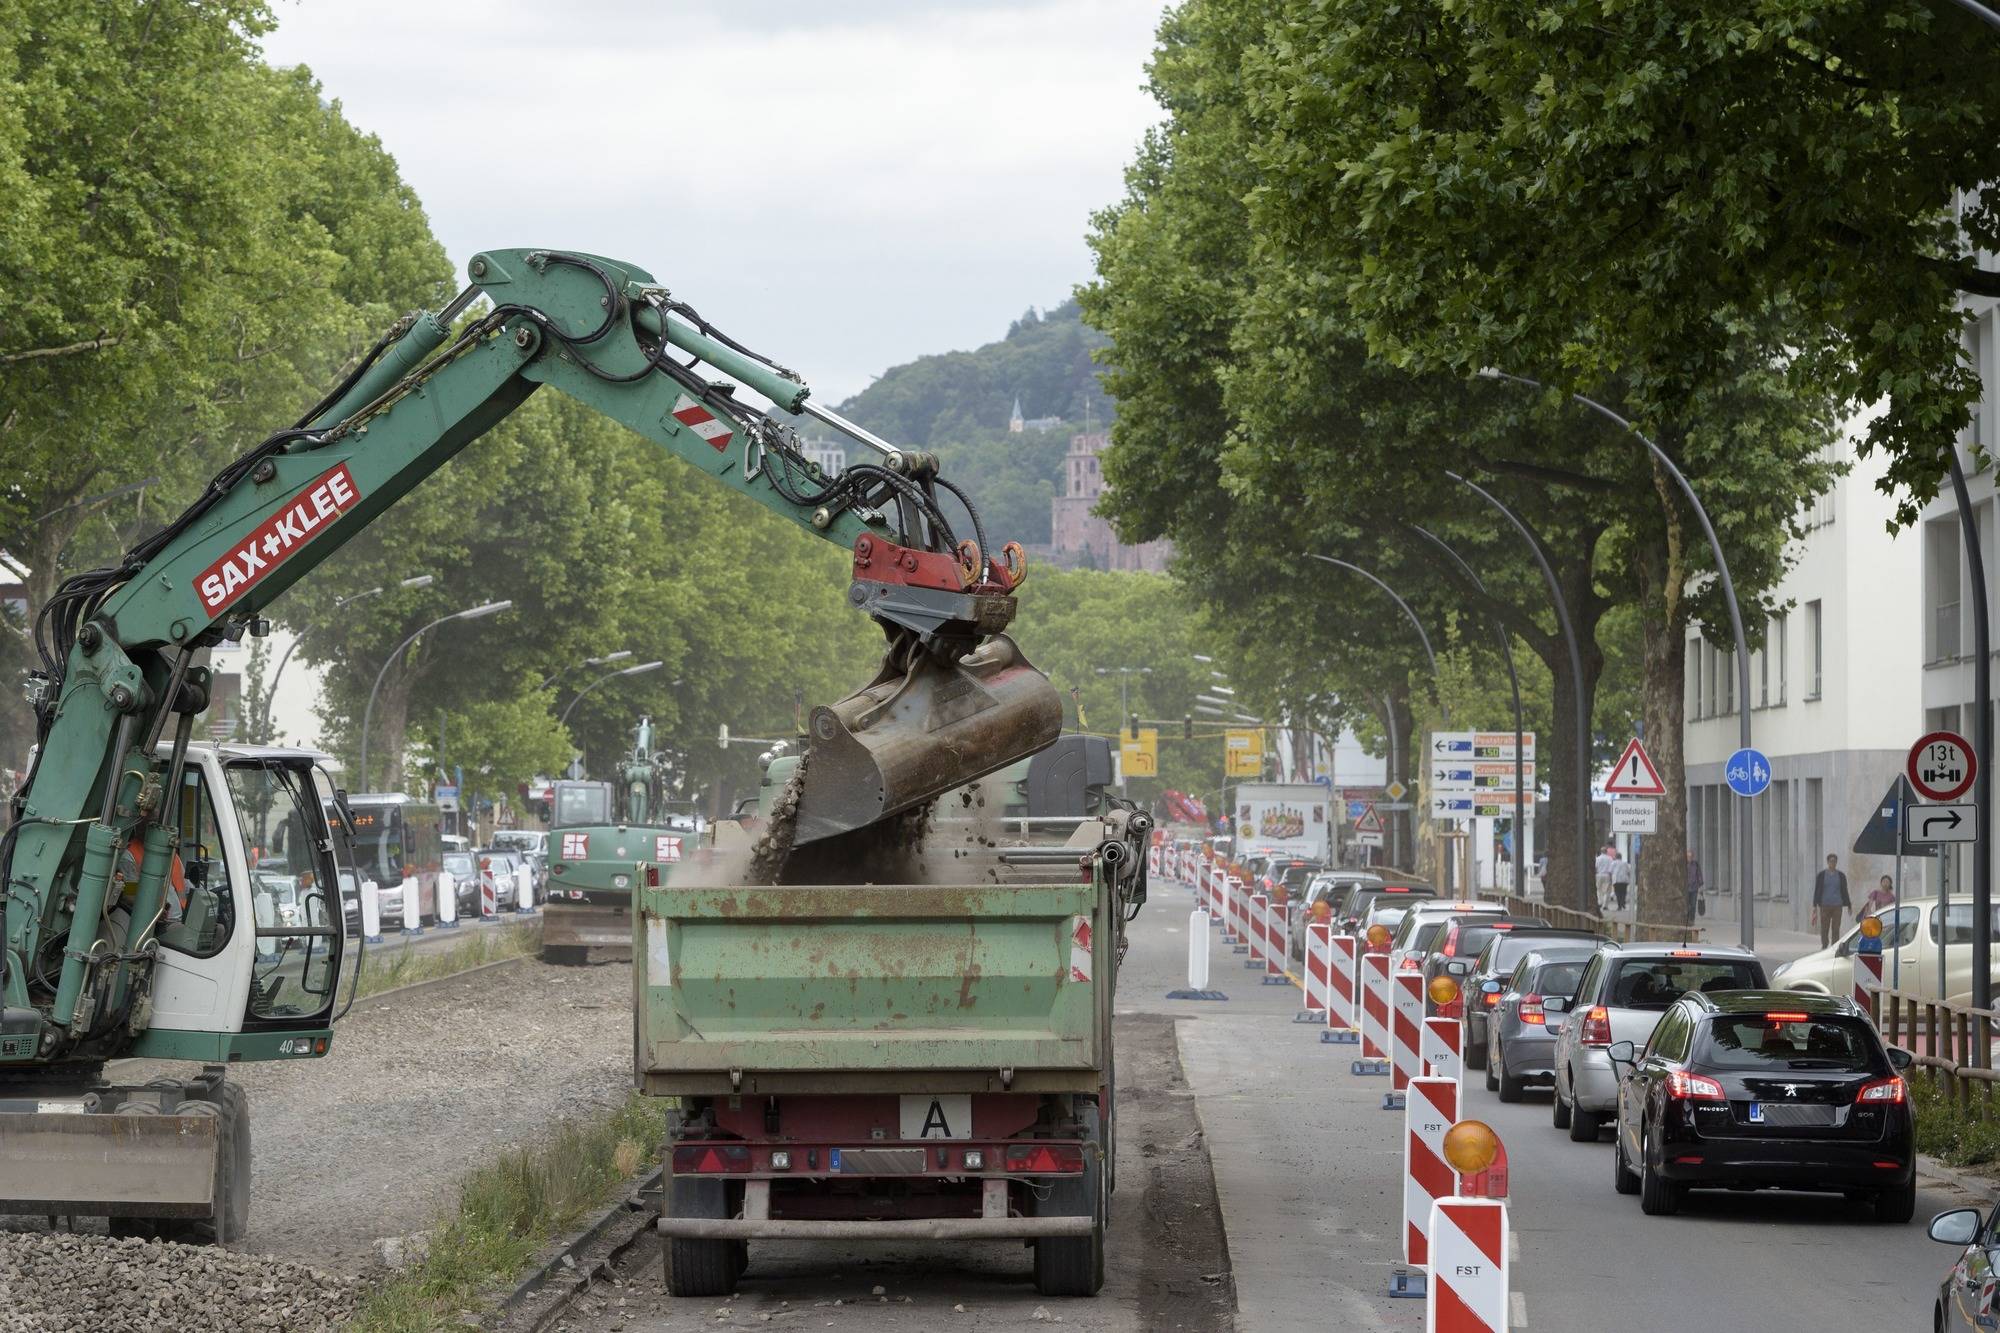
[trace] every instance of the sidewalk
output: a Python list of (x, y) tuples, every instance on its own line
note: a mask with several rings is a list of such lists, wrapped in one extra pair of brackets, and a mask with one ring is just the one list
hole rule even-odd
[[(1755, 952), (1770, 965), (1789, 962), (1818, 951), (1822, 947), (1816, 932), (1783, 929), (1759, 923), (1754, 932)], [(1722, 911), (1725, 900), (1721, 895), (1709, 894), (1705, 898), (1709, 911), (1697, 918), (1696, 924), (1702, 928), (1705, 940), (1710, 943), (1733, 945), (1740, 941), (1738, 920), (1733, 911)], [(1629, 922), (1635, 921), (1636, 903), (1621, 910), (1614, 908), (1602, 914), (1608, 919)], [(1528, 897), (1539, 899), (1542, 894), (1542, 882), (1530, 875)], [(1726, 904), (1733, 909), (1733, 900)]]

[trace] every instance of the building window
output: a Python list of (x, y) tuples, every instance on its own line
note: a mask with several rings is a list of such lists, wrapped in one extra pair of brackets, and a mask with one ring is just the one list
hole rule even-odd
[(1823, 613), (1822, 602), (1816, 599), (1805, 604), (1805, 653), (1806, 699), (1810, 701), (1821, 699), (1823, 684)]
[(1720, 711), (1724, 713), (1734, 713), (1736, 709), (1736, 687), (1737, 675), (1734, 650), (1724, 653), (1718, 654), (1719, 670), (1721, 677), (1721, 698)]
[(1961, 649), (1960, 539), (1956, 514), (1926, 523), (1924, 556), (1930, 618), (1927, 663), (1941, 663), (1956, 660)]
[(1699, 720), (1704, 716), (1701, 692), (1701, 670), (1704, 644), (1700, 637), (1687, 640), (1685, 673), (1688, 702), (1686, 706), (1689, 721)]
[(1757, 708), (1767, 708), (1771, 705), (1769, 644), (1754, 652), (1755, 675), (1757, 688)]
[(1774, 703), (1780, 707), (1787, 702), (1787, 675), (1789, 615), (1787, 611), (1772, 618), (1768, 630), (1767, 655), (1775, 655), (1775, 690)]

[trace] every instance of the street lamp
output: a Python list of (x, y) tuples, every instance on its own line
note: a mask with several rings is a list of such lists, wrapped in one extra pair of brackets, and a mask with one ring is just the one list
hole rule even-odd
[[(1421, 622), (1407, 602), (1385, 582), (1372, 573), (1350, 562), (1311, 552), (1301, 552), (1306, 556), (1350, 571), (1364, 577), (1388, 595), (1404, 613), (1416, 630), (1424, 651), (1436, 688), (1437, 664), (1430, 640)], [(1447, 722), (1449, 721), (1449, 705), (1440, 697), (1439, 702)]]
[(570, 702), (565, 708), (559, 718), (559, 726), (565, 726), (569, 715), (579, 701), (588, 694), (600, 686), (616, 679), (644, 674), (663, 668), (664, 662), (660, 660), (655, 660), (650, 662), (608, 673), (587, 684)]
[(367, 791), (368, 761), (368, 748), (373, 706), (381, 685), (390, 666), (400, 659), (403, 652), (421, 635), (431, 629), (449, 622), (481, 618), (512, 609), (512, 600), (501, 600), (466, 609), (443, 616), (425, 625), (405, 638), (387, 658), (374, 680), (364, 712), (358, 770), (359, 790)]
[(633, 650), (619, 650), (600, 657), (591, 657), (583, 659), (580, 663), (571, 663), (541, 681), (536, 689), (545, 689), (558, 681), (578, 665), (595, 667), (629, 659), (635, 655)]
[[(270, 718), (280, 677), (285, 666), (301, 641), (312, 632), (312, 626), (295, 635), (274, 669), (263, 703), (263, 711), (266, 721)], [(337, 611), (355, 602), (384, 593), (387, 586), (378, 586), (349, 596), (335, 599), (332, 609)], [(416, 589), (430, 586), (435, 580), (433, 575), (424, 574), (404, 579), (393, 585), (398, 589)]]

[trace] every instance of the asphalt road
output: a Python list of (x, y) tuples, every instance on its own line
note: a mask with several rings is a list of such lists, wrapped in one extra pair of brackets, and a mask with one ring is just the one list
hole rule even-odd
[[(1905, 1226), (1877, 1226), (1863, 1207), (1832, 1196), (1795, 1194), (1694, 1194), (1679, 1217), (1646, 1218), (1634, 1198), (1613, 1192), (1608, 1130), (1597, 1145), (1575, 1144), (1552, 1126), (1547, 1092), (1509, 1107), (1468, 1072), (1461, 1113), (1496, 1128), (1510, 1153), (1516, 1326), (1563, 1333), (1619, 1329), (1928, 1329), (1935, 1289), (1957, 1253), (1927, 1240), (1924, 1223), (1937, 1211), (1980, 1201), (1934, 1176), (1921, 1178), (1917, 1220)], [(1399, 1254), (1402, 1114), (1378, 1109), (1388, 1081), (1349, 1073), (1354, 1047), (1320, 1044), (1316, 1029), (1291, 1022), (1301, 997), (1292, 986), (1264, 986), (1214, 939), (1211, 982), (1231, 997), (1179, 1026), (1182, 1059), (1207, 1134), (1235, 1272), (1240, 1329), (1419, 1329), (1423, 1303), (1387, 1298), (1387, 1277)], [(1174, 887), (1159, 893), (1135, 929), (1134, 957), (1121, 998), (1135, 1000), (1141, 977), (1184, 966), (1190, 895)]]

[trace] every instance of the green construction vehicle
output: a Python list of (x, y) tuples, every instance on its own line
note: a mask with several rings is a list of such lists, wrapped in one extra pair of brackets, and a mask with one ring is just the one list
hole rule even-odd
[(670, 867), (695, 848), (699, 832), (692, 811), (674, 812), (668, 794), (673, 773), (665, 755), (654, 750), (651, 718), (643, 716), (634, 729), (634, 745), (618, 766), (617, 783), (562, 780), (554, 784), (551, 806), (549, 886), (543, 925), (542, 959), (550, 963), (577, 964), (631, 960), (631, 896), (639, 866)]
[[(470, 284), (444, 309), (399, 321), (319, 404), (218, 473), (186, 512), (113, 564), (68, 578), (37, 612), (39, 668), (29, 679), (38, 741), (0, 850), (0, 1212), (111, 1218), (115, 1226), (229, 1241), (248, 1217), (248, 1101), (225, 1074), (234, 1061), (320, 1057), (332, 1039), (343, 946), (331, 819), (347, 822), (343, 801), (301, 751), (204, 749), (191, 743), (210, 691), (202, 650), (265, 629), (264, 608), (545, 384), (601, 411), (708, 476), (851, 551), (850, 603), (884, 628), (888, 652), (869, 686), (810, 713), (810, 765), (790, 805), (792, 839), (802, 847), (871, 825), (1044, 746), (1060, 728), (1059, 696), (1005, 635), (1023, 566), (1018, 545), (991, 548), (976, 518), (962, 541), (940, 499), (955, 490), (929, 456), (898, 450), (814, 403), (796, 376), (729, 339), (638, 267), (582, 253), (536, 249), (481, 252), (469, 261)], [(804, 457), (795, 434), (748, 394), (837, 429), (875, 455), (828, 480)], [(124, 1087), (106, 1077), (106, 1063), (133, 1055), (198, 1062), (195, 1076)], [(270, 911), (281, 881), (297, 899), (287, 920)]]

